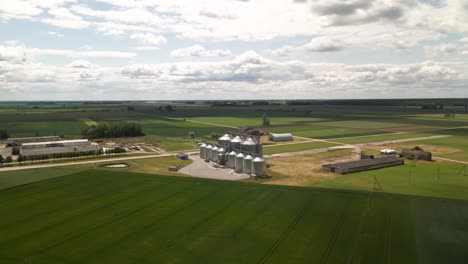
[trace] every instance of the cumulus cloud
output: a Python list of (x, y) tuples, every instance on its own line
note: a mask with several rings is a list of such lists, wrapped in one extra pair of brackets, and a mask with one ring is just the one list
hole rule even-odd
[(268, 59), (253, 51), (249, 51), (231, 59), (214, 62), (207, 61), (196, 62), (146, 64), (133, 64), (122, 67), (103, 67), (82, 59), (74, 60), (63, 67), (46, 65), (30, 60), (22, 61), (23, 56), (21, 52), (5, 51), (5, 46), (0, 47), (1, 58), (9, 58), (0, 62), (0, 82), (3, 82), (0, 89), (13, 91), (6, 96), (15, 96), (16, 89), (21, 89), (20, 93), (37, 95), (34, 99), (43, 99), (54, 95), (56, 99), (79, 99), (83, 98), (106, 99), (218, 99), (227, 97), (240, 99), (259, 98), (269, 98), (273, 99), (284, 98), (329, 98), (332, 92), (335, 97), (347, 98), (372, 97), (376, 98), (413, 96), (420, 97), (422, 93), (428, 96), (432, 96), (428, 91), (438, 91), (434, 96), (462, 96), (468, 79), (466, 66), (455, 64), (432, 61), (410, 64), (376, 64), (354, 65), (323, 63), (308, 63), (300, 61), (292, 61), (280, 62)]
[(40, 20), (41, 22), (53, 25), (58, 27), (74, 29), (82, 29), (87, 27), (91, 24), (86, 21), (81, 17), (77, 15), (72, 13), (69, 9), (61, 7), (53, 8), (48, 10), (48, 14), (52, 16), (52, 18), (45, 18)]
[(136, 40), (140, 43), (144, 45), (160, 46), (161, 45), (167, 43), (167, 39), (164, 36), (160, 35), (156, 35), (152, 33), (135, 33), (131, 35), (130, 34), (130, 39), (132, 39)]
[(176, 57), (220, 57), (231, 56), (232, 52), (228, 50), (219, 49), (209, 50), (200, 45), (196, 45), (185, 48), (177, 49), (171, 52), (171, 56)]
[(454, 43), (446, 43), (431, 47), (426, 47), (426, 55), (430, 58), (439, 58), (443, 57), (452, 56), (457, 59), (459, 60), (460, 56), (468, 55), (468, 44), (462, 45), (464, 44)]
[(313, 38), (310, 42), (303, 45), (294, 47), (289, 45), (276, 49), (268, 51), (274, 56), (284, 57), (289, 56), (293, 54), (302, 54), (310, 52), (334, 52), (342, 50), (344, 48), (344, 44), (340, 41), (326, 37), (321, 36)]
[(417, 1), (413, 0), (393, 0), (391, 1), (385, 0), (320, 0), (318, 1), (310, 1), (310, 4), (312, 12), (326, 18), (327, 25), (346, 25), (372, 23), (379, 21), (398, 21), (404, 18), (405, 14), (405, 11), (417, 5)]

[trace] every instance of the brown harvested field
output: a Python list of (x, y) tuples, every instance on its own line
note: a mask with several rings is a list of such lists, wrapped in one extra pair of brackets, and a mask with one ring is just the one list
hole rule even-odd
[(272, 176), (272, 178), (263, 183), (270, 184), (300, 186), (310, 186), (319, 182), (336, 178), (336, 174), (324, 172), (321, 168), (322, 165), (327, 163), (350, 160), (352, 156), (352, 150), (345, 149), (347, 150), (340, 150), (323, 153), (308, 155), (288, 157), (279, 157), (268, 159), (269, 171)]

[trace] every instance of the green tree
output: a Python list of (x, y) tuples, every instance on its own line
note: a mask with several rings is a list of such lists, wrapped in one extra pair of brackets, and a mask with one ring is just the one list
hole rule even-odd
[(11, 156), (7, 156), (4, 161), (4, 163), (11, 163), (13, 161)]
[(264, 127), (266, 127), (270, 125), (270, 120), (267, 116), (266, 113), (265, 113), (262, 118), (262, 123)]
[(413, 150), (424, 151), (424, 149), (423, 148), (419, 146), (416, 146), (411, 149)]
[(4, 159), (2, 155), (0, 155), (0, 164), (4, 162)]
[(0, 130), (0, 139), (5, 139), (9, 138), (9, 134), (7, 130), (2, 130), (4, 129)]
[(17, 159), (17, 162), (21, 162), (20, 163), (26, 160), (25, 159), (22, 155), (19, 155)]
[(165, 109), (167, 112), (172, 112), (173, 110), (173, 106), (171, 105), (167, 105), (166, 104)]

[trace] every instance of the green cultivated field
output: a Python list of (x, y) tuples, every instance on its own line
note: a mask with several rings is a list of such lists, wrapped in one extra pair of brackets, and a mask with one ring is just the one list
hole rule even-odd
[(384, 192), (448, 198), (468, 200), (468, 168), (465, 176), (464, 164), (444, 162), (432, 162), (420, 161), (414, 162), (407, 159), (405, 166), (397, 166), (388, 168), (356, 173), (341, 175), (334, 179), (316, 184), (315, 186), (342, 189), (369, 191), (374, 190), (374, 176), (376, 176), (377, 180)]
[(335, 144), (324, 142), (311, 142), (309, 143), (303, 143), (289, 144), (272, 146), (264, 147), (263, 150), (263, 154), (268, 155), (280, 153), (301, 151), (317, 149), (330, 147), (335, 146), (337, 145)]
[[(77, 103), (44, 103), (0, 104), (0, 129), (6, 129), (12, 137), (20, 137), (40, 135), (62, 135), (66, 138), (79, 138), (82, 129), (91, 124), (117, 121), (121, 122), (130, 121), (140, 123), (146, 136), (137, 138), (111, 139), (118, 142), (130, 142), (155, 144), (169, 151), (192, 149), (198, 139), (211, 139), (211, 133), (220, 134), (234, 130), (238, 127), (255, 127), (269, 132), (280, 133), (292, 133), (296, 136), (326, 139), (385, 134), (404, 131), (414, 131), (463, 126), (468, 126), (467, 109), (458, 108), (456, 117), (450, 119), (444, 118), (445, 109), (425, 110), (392, 106), (352, 105), (282, 105), (218, 106), (207, 104), (202, 105), (173, 103), (174, 111), (170, 112), (158, 110), (169, 103), (116, 102), (98, 103)], [(272, 124), (267, 127), (262, 127), (262, 117), (266, 113)], [(349, 143), (370, 142), (355, 138), (339, 140)], [(381, 136), (391, 139), (405, 138), (402, 134)], [(188, 132), (195, 132), (197, 139), (191, 140), (186, 138)], [(196, 123), (187, 121), (205, 122), (209, 124)], [(133, 107), (134, 111), (128, 111), (129, 106)], [(419, 133), (413, 133), (406, 136), (415, 136)], [(368, 140), (381, 139), (377, 136)]]
[(468, 201), (462, 201), (374, 193), (274, 186), (243, 183), (91, 170), (0, 191), (0, 226), (2, 230), (0, 238), (0, 263), (370, 263), (465, 263), (468, 256)]

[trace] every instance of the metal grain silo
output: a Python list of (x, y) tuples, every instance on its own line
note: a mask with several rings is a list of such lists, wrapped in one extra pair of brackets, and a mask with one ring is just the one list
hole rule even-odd
[(235, 172), (238, 173), (242, 173), (243, 171), (243, 163), (244, 155), (241, 153), (240, 153), (236, 156), (235, 163)]
[(221, 147), (218, 149), (217, 158), (217, 162), (219, 165), (223, 165), (226, 164), (225, 149)]
[(218, 144), (223, 147), (227, 147), (231, 141), (232, 139), (232, 137), (228, 134), (226, 134), (224, 135), (218, 139)]
[(249, 155), (248, 155), (244, 158), (243, 163), (243, 172), (247, 174), (250, 174), (252, 170), (252, 165), (253, 157)]
[(200, 145), (200, 158), (205, 159), (206, 157), (206, 149), (207, 145), (205, 143), (202, 143), (201, 147)]
[(235, 167), (235, 162), (237, 154), (235, 151), (233, 151), (228, 154), (227, 155), (227, 163), (228, 167), (234, 169)]
[(211, 149), (211, 158), (210, 160), (214, 162), (217, 162), (218, 158), (218, 148), (219, 147), (215, 146)]
[(241, 146), (242, 140), (239, 136), (236, 136), (235, 138), (231, 140), (231, 144), (232, 150), (239, 151), (241, 150)]
[(205, 151), (205, 159), (207, 160), (211, 160), (211, 155), (212, 145), (207, 145)]
[(266, 176), (266, 163), (265, 159), (258, 157), (254, 159), (253, 158), (252, 165), (251, 174), (252, 174), (258, 177), (262, 177)]
[(257, 144), (253, 139), (249, 137), (241, 143), (241, 151), (244, 153), (256, 153), (257, 151)]

